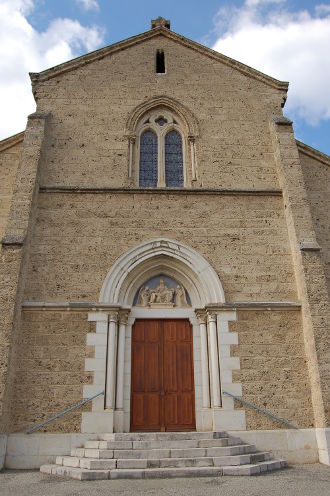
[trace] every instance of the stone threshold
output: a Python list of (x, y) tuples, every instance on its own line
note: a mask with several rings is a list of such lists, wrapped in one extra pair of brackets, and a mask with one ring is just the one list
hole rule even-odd
[(136, 194), (164, 194), (207, 195), (231, 195), (254, 196), (282, 196), (282, 189), (246, 189), (224, 188), (143, 188), (121, 187), (111, 187), (95, 186), (91, 187), (79, 185), (73, 186), (48, 186), (46, 185), (39, 188), (40, 193), (55, 193), (86, 194), (125, 194), (129, 193)]

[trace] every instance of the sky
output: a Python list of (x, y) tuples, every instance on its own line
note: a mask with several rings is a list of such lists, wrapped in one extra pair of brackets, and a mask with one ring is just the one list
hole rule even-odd
[(0, 0), (0, 140), (25, 129), (27, 115), (35, 110), (28, 72), (38, 72), (81, 55), (150, 29), (150, 20), (160, 15), (170, 20), (172, 30), (218, 51), (278, 79), (291, 82), (284, 114), (293, 120), (296, 138), (325, 153), (330, 154), (330, 1), (320, 0), (168, 0), (126, 0), (122, 1), (104, 0)]

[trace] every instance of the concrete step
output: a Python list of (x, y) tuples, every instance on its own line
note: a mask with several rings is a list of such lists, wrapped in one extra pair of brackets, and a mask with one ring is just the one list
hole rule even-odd
[(130, 433), (106, 433), (98, 434), (98, 439), (108, 441), (152, 441), (156, 440), (162, 442), (168, 440), (185, 440), (208, 439), (218, 439), (224, 437), (228, 437), (228, 434), (224, 431), (210, 431), (206, 432), (152, 432)]

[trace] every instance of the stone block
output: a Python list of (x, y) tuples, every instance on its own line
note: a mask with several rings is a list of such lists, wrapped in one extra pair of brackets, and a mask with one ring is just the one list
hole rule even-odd
[(110, 412), (83, 412), (82, 414), (81, 433), (96, 433), (113, 432), (113, 412), (109, 411)]
[(148, 460), (146, 459), (118, 459), (117, 462), (117, 469), (144, 469), (148, 467)]

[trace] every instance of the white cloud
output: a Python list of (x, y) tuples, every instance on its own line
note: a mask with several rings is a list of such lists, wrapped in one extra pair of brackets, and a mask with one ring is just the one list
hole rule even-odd
[(97, 0), (76, 0), (76, 3), (80, 5), (83, 9), (87, 11), (90, 10), (99, 10), (99, 5)]
[(286, 1), (272, 0), (246, 0), (242, 8), (228, 7), (221, 8), (215, 20), (216, 28), (220, 34), (213, 48), (218, 51), (280, 80), (286, 80), (290, 82), (290, 86), (286, 108), (287, 112), (295, 117), (301, 117), (311, 124), (316, 124), (324, 119), (330, 119), (330, 60), (329, 56), (330, 38), (330, 10), (327, 5), (320, 5), (314, 17), (306, 10), (293, 13), (284, 9)]
[(315, 7), (315, 13), (320, 16), (325, 14), (326, 15), (330, 13), (330, 4), (320, 4)]
[(100, 28), (95, 26), (89, 27), (82, 26), (77, 20), (59, 18), (52, 21), (45, 32), (39, 32), (33, 28), (26, 16), (32, 12), (34, 7), (34, 0), (0, 0), (0, 106), (1, 110), (0, 131), (0, 139), (3, 139), (25, 128), (27, 115), (35, 110), (35, 105), (31, 90), (31, 86), (28, 72), (38, 72), (73, 58), (81, 53), (94, 50), (102, 45), (104, 33)]

